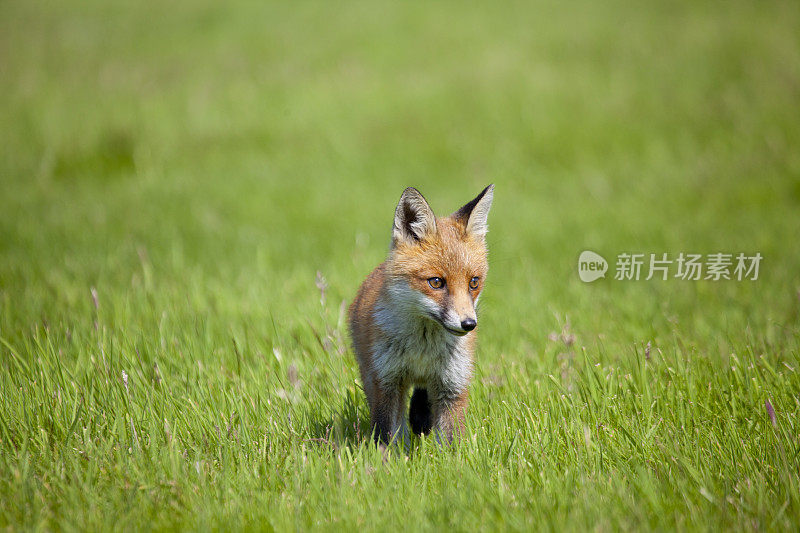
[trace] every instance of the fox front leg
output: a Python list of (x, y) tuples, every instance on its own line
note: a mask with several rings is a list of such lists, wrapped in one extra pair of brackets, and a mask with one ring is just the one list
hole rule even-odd
[(390, 386), (377, 389), (371, 406), (371, 413), (372, 425), (376, 442), (384, 444), (389, 444), (393, 441), (407, 440), (408, 434), (406, 419), (406, 411), (404, 399), (406, 390), (401, 386)]
[(433, 395), (432, 402), (433, 431), (437, 436), (438, 440), (449, 443), (457, 436), (465, 433), (465, 415), (468, 398), (468, 392), (465, 390), (461, 392), (443, 391), (440, 390)]

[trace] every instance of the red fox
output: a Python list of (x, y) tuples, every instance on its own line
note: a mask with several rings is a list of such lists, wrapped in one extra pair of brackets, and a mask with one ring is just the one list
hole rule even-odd
[(448, 217), (437, 218), (421, 193), (411, 186), (404, 191), (396, 208), (389, 257), (366, 278), (349, 309), (350, 330), (370, 411), (371, 423), (376, 441), (387, 444), (394, 439), (407, 441), (406, 396), (412, 386), (409, 419), (411, 430), (416, 434), (433, 433), (448, 442), (464, 430), (464, 416), (468, 398), (468, 386), (471, 379), (477, 320), (475, 307), (483, 288), (488, 269), (486, 244), (487, 220), (493, 197), (493, 185), (489, 185), (474, 199)]

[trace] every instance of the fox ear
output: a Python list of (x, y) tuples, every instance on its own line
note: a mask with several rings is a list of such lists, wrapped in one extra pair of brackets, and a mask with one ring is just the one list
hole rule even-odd
[(436, 231), (436, 219), (434, 213), (421, 193), (413, 187), (408, 187), (403, 193), (396, 209), (392, 234), (392, 248), (400, 241), (416, 242), (421, 240), (427, 235)]
[(490, 184), (477, 197), (452, 214), (452, 218), (464, 224), (466, 233), (478, 236), (485, 236), (488, 230), (487, 220), (489, 211), (493, 200), (493, 191), (494, 185)]

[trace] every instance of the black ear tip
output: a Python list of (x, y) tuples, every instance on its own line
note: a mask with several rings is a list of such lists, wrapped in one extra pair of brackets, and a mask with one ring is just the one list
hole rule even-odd
[(478, 195), (474, 200), (476, 203), (481, 200), (488, 194), (493, 196), (494, 184), (490, 184), (484, 188)]

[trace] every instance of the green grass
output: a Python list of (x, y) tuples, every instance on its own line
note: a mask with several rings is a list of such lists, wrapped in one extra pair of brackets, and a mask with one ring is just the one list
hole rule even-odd
[[(0, 6), (0, 527), (12, 530), (209, 529), (451, 529), (455, 530), (782, 529), (800, 528), (800, 142), (800, 5), (796, 2), (486, 3), (380, 3), (48, 2), (11, 0)], [(342, 312), (365, 275), (385, 256), (394, 205), (405, 186), (418, 186), (439, 214), (454, 210), (492, 181), (496, 187), (489, 240), (491, 269), (480, 314), (480, 339), (465, 438), (450, 448), (417, 441), (410, 454), (383, 461), (368, 439), (368, 415)], [(579, 281), (575, 261), (584, 248), (614, 259), (618, 253), (759, 252), (764, 256), (758, 281)], [(328, 283), (322, 303), (316, 272)]]

